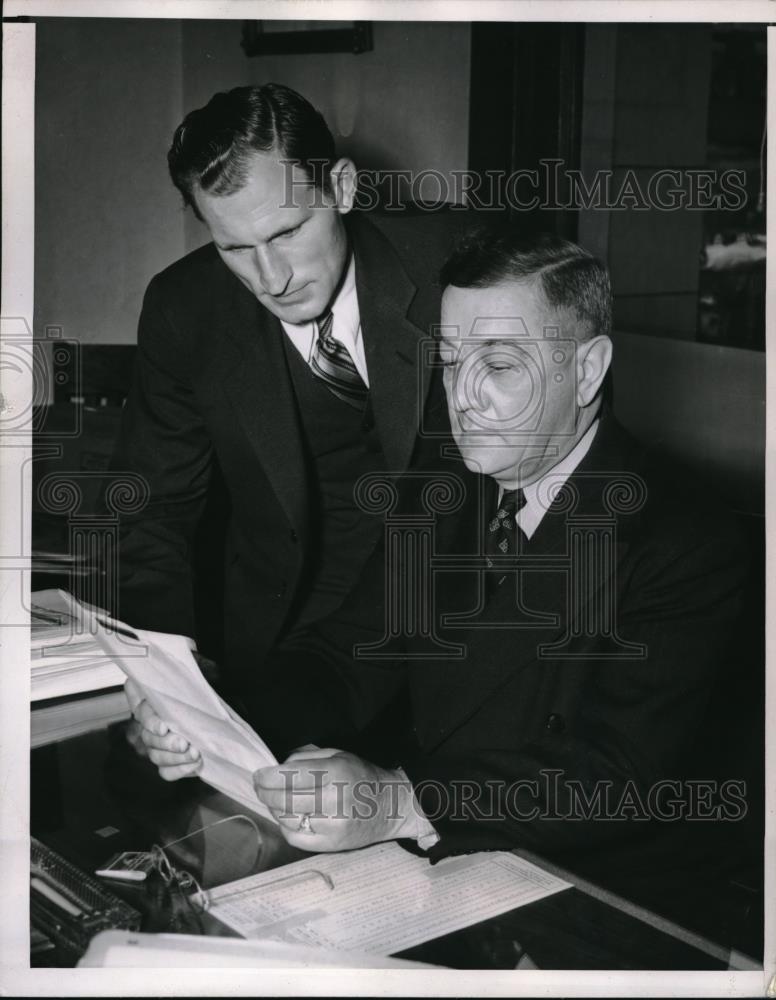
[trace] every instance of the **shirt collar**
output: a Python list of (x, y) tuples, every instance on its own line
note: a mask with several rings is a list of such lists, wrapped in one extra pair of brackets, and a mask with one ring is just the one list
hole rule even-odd
[[(597, 417), (572, 450), (538, 480), (523, 488), (526, 503), (515, 519), (528, 538), (532, 537), (559, 490), (581, 462), (591, 447), (600, 422)], [(499, 503), (503, 494), (503, 488), (499, 489)]]
[(351, 338), (354, 344), (357, 340), (360, 329), (360, 320), (357, 295), (355, 263), (355, 256), (351, 253), (346, 273), (341, 287), (331, 307), (334, 318), (333, 331), (335, 336), (344, 342), (347, 337)]

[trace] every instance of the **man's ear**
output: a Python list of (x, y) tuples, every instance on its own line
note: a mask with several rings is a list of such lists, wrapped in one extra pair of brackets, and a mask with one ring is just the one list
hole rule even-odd
[(345, 158), (340, 158), (332, 167), (330, 173), (330, 180), (337, 210), (341, 214), (347, 214), (353, 207), (357, 185), (357, 170), (352, 160)]
[(612, 341), (607, 335), (600, 335), (577, 345), (577, 403), (580, 408), (588, 406), (596, 396), (602, 384), (610, 365), (612, 356)]

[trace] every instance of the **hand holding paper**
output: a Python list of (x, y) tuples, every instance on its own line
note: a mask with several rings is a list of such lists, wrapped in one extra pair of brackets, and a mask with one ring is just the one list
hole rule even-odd
[(291, 754), (284, 764), (259, 769), (254, 776), (254, 784), (258, 797), (274, 816), (286, 841), (292, 845), (310, 851), (330, 852), (357, 848), (396, 838), (415, 837), (418, 821), (411, 784), (401, 772), (382, 768), (353, 754), (333, 749), (315, 750), (305, 749)]
[[(271, 813), (256, 797), (251, 778), (257, 768), (277, 764), (275, 758), (260, 738), (217, 694), (203, 677), (185, 637), (137, 630), (135, 634), (101, 627), (99, 621), (94, 626), (95, 637), (101, 648), (122, 670), (133, 683), (133, 688), (127, 690), (128, 697), (135, 699), (136, 719), (150, 732), (142, 739), (150, 754), (177, 754), (177, 742), (165, 740), (170, 735), (169, 726), (174, 725), (174, 734), (199, 751), (200, 759), (196, 772), (201, 779), (253, 811), (274, 822)], [(165, 767), (180, 767), (176, 757), (157, 756), (157, 760)]]
[(173, 730), (168, 723), (160, 718), (143, 696), (142, 690), (129, 678), (125, 684), (125, 692), (134, 718), (129, 727), (127, 735), (130, 742), (139, 753), (147, 756), (158, 767), (160, 775), (164, 780), (171, 781), (195, 775), (202, 770), (202, 759), (200, 751), (185, 738)]

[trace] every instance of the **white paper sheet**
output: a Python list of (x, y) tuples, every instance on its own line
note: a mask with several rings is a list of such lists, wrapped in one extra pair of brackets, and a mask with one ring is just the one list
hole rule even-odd
[(255, 769), (276, 764), (276, 759), (256, 733), (226, 705), (204, 678), (184, 636), (135, 630), (136, 643), (121, 635), (98, 628), (96, 638), (104, 652), (141, 688), (145, 697), (157, 714), (201, 751), (203, 763), (199, 776), (203, 781), (274, 823), (272, 815), (258, 799), (253, 788), (252, 776)]
[(387, 956), (497, 915), (570, 887), (569, 883), (508, 852), (485, 852), (447, 858), (433, 866), (424, 858), (412, 855), (393, 842), (350, 852), (323, 854), (213, 889), (209, 892), (212, 915), (243, 936)]
[(345, 953), (277, 942), (263, 941), (259, 942), (233, 938), (195, 935), (142, 933), (119, 930), (99, 932), (91, 941), (87, 951), (78, 963), (78, 968), (127, 967), (152, 968), (228, 968), (243, 967), (255, 969), (277, 968), (284, 969), (302, 969), (344, 967), (424, 969), (436, 967), (406, 960), (383, 958), (351, 952)]

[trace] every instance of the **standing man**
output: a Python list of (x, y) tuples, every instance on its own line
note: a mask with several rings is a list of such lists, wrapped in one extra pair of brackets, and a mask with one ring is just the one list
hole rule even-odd
[[(197, 637), (191, 567), (195, 535), (216, 465), (225, 483), (230, 510), (226, 550), (224, 606), (227, 661), (254, 677), (268, 648), (292, 626), (314, 622), (333, 612), (355, 581), (381, 530), (380, 520), (361, 511), (354, 497), (354, 485), (368, 473), (400, 474), (422, 460), (415, 442), (422, 419), (446, 423), (441, 386), (431, 388), (430, 371), (419, 364), (419, 343), (438, 320), (439, 296), (435, 273), (449, 246), (441, 219), (392, 219), (393, 241), (353, 210), (357, 176), (353, 161), (337, 157), (331, 133), (321, 115), (299, 94), (275, 83), (217, 94), (205, 107), (189, 113), (177, 130), (168, 156), (171, 175), (185, 202), (207, 226), (213, 241), (180, 260), (151, 280), (139, 324), (137, 373), (125, 412), (112, 469), (137, 471), (147, 480), (151, 500), (142, 513), (123, 521), (120, 551), (120, 616), (135, 626)], [(425, 234), (416, 250), (414, 233), (421, 228)]]

